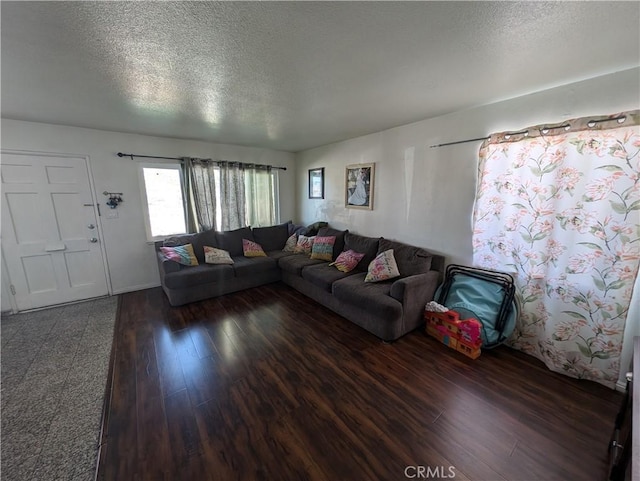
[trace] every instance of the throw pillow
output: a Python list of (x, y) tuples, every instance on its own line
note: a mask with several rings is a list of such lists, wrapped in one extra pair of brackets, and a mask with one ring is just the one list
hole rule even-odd
[(312, 249), (313, 244), (315, 240), (315, 236), (310, 237), (303, 235), (299, 235), (296, 246), (293, 252), (297, 253), (310, 254)]
[(400, 274), (393, 253), (393, 249), (389, 249), (379, 254), (368, 266), (368, 272), (365, 278), (364, 282), (377, 282), (394, 278), (400, 276)]
[(332, 261), (333, 259), (333, 247), (336, 241), (336, 236), (316, 236), (313, 244), (310, 258), (319, 260)]
[(339, 271), (344, 272), (350, 272), (355, 268), (365, 255), (364, 253), (359, 253), (352, 250), (348, 250), (343, 252), (336, 258), (335, 262), (328, 265), (335, 266)]
[(261, 245), (253, 241), (246, 239), (242, 239), (243, 247), (243, 252), (245, 257), (265, 257), (267, 256), (263, 249)]
[(192, 243), (179, 246), (171, 247), (160, 247), (161, 251), (165, 257), (165, 258), (183, 265), (190, 266), (195, 266), (199, 265), (193, 249)]
[(293, 233), (287, 240), (283, 249), (283, 252), (295, 252), (295, 248), (297, 243), (297, 234)]
[(209, 264), (223, 264), (230, 265), (234, 264), (234, 262), (230, 255), (228, 251), (208, 246), (204, 246), (205, 262)]

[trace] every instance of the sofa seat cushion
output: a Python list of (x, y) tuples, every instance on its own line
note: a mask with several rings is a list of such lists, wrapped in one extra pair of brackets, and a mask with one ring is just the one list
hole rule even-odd
[(302, 278), (312, 283), (316, 286), (331, 293), (333, 283), (348, 276), (356, 274), (356, 271), (346, 272), (342, 272), (333, 266), (330, 266), (326, 264), (321, 264), (317, 265), (306, 266), (302, 271)]
[(277, 269), (277, 263), (275, 259), (267, 257), (233, 257), (234, 265), (232, 266), (235, 272), (236, 277), (244, 277)]
[(384, 281), (376, 283), (364, 283), (365, 273), (357, 273), (340, 280), (335, 281), (332, 285), (332, 291), (335, 298), (342, 302), (356, 305), (370, 313), (372, 317), (379, 319), (386, 319), (390, 321), (396, 320), (402, 317), (403, 308), (401, 302), (390, 296), (390, 292), (393, 281)]
[(326, 261), (323, 261), (314, 259), (310, 259), (309, 255), (303, 254), (293, 254), (279, 259), (278, 264), (281, 269), (286, 272), (300, 276), (303, 269), (308, 266), (319, 264), (326, 264)]
[(234, 278), (234, 270), (232, 265), (223, 265), (201, 264), (201, 265), (190, 267), (185, 267), (176, 272), (172, 272), (165, 275), (164, 280), (166, 287), (173, 289), (177, 289), (196, 286), (203, 284), (221, 281)]
[(286, 252), (281, 250), (277, 250), (275, 251), (271, 251), (267, 252), (268, 257), (275, 259), (277, 261), (282, 258), (285, 257), (290, 256), (295, 254), (292, 252)]

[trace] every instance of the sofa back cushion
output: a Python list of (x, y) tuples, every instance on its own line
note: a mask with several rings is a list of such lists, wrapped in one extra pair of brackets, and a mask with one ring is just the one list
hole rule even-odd
[(293, 234), (300, 235), (306, 235), (308, 230), (306, 226), (289, 223), (287, 227), (288, 227), (288, 232), (289, 236)]
[(380, 253), (393, 248), (395, 258), (401, 277), (405, 277), (413, 275), (425, 273), (431, 271), (432, 254), (422, 248), (405, 244), (395, 241), (382, 238), (379, 243), (378, 253)]
[[(162, 240), (161, 246), (166, 247), (172, 247), (190, 244), (193, 246), (193, 251), (199, 263), (205, 263), (204, 246), (218, 247), (216, 240), (216, 234), (214, 230), (209, 230), (198, 233), (166, 237), (163, 242)], [(158, 250), (159, 250), (157, 242), (156, 244)]]
[(328, 227), (321, 227), (318, 232), (318, 237), (336, 237), (333, 247), (332, 259), (336, 259), (340, 253), (344, 250), (344, 239), (347, 232), (348, 234), (348, 230), (339, 230)]
[(216, 236), (218, 247), (229, 252), (232, 257), (237, 256), (243, 256), (243, 238), (254, 242), (254, 238), (250, 227), (245, 227), (231, 231), (216, 232)]
[(261, 245), (266, 252), (282, 250), (289, 236), (288, 231), (288, 227), (289, 223), (285, 223), (279, 225), (267, 227), (254, 228), (252, 229), (254, 241)]
[(356, 252), (364, 254), (364, 256), (357, 266), (356, 270), (366, 272), (369, 264), (377, 256), (378, 252), (380, 238), (367, 237), (347, 232), (344, 237), (345, 243), (344, 250), (352, 250)]

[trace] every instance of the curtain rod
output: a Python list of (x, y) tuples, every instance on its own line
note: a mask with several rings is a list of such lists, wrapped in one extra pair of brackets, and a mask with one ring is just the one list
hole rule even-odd
[(452, 145), (471, 142), (483, 140), (483, 141), (488, 139), (490, 137), (481, 137), (479, 138), (469, 139), (438, 144), (432, 145), (431, 144), (430, 148), (434, 148)]
[[(132, 161), (134, 157), (158, 159), (183, 161), (183, 158), (177, 157), (170, 157), (156, 156), (142, 155), (126, 153), (118, 152), (117, 155), (119, 157), (130, 157)], [(228, 162), (237, 164), (245, 166), (266, 167), (274, 169), (287, 170), (286, 167), (275, 166), (265, 165), (263, 164), (247, 163), (232, 161), (226, 161), (223, 160), (214, 162)], [(200, 160), (212, 160), (210, 159), (197, 159)]]
[[(626, 115), (621, 115), (611, 118), (605, 118), (596, 120), (594, 119), (588, 121), (586, 126), (593, 128), (596, 124), (611, 121), (616, 121), (619, 123), (623, 123), (626, 119)], [(490, 140), (490, 135), (485, 137), (482, 137), (451, 142), (432, 145), (429, 148), (434, 148), (459, 144), (483, 140)], [(542, 134), (546, 134), (549, 130), (553, 130), (563, 128), (567, 131), (571, 126), (567, 123), (563, 123), (562, 125), (554, 126), (545, 126), (538, 128)], [(509, 139), (510, 135), (519, 135), (524, 134), (526, 137), (529, 133), (529, 130), (524, 130), (522, 131), (505, 133), (505, 139)]]

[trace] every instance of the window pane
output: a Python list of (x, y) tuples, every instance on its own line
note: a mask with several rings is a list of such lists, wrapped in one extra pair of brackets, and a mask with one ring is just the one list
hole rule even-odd
[(276, 219), (275, 190), (274, 173), (261, 170), (248, 170), (245, 176), (246, 204), (247, 220), (249, 225), (256, 227), (270, 226), (275, 224)]
[(186, 231), (182, 190), (179, 170), (175, 168), (148, 168), (143, 169), (151, 232), (152, 237), (182, 233)]

